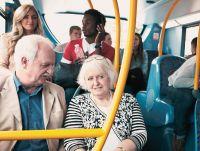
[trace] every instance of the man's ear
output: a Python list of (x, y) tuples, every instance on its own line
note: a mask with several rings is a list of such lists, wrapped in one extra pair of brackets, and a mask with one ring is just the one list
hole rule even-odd
[(28, 63), (28, 59), (26, 57), (22, 57), (21, 60), (21, 64), (24, 69), (27, 67)]

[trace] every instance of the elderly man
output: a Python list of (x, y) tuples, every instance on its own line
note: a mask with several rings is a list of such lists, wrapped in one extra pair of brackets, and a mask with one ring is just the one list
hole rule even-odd
[[(63, 126), (63, 122), (66, 111), (66, 103), (64, 94), (64, 90), (59, 86), (54, 84), (47, 81), (48, 78), (52, 76), (53, 72), (55, 59), (55, 55), (53, 51), (53, 46), (50, 41), (43, 37), (38, 35), (28, 35), (30, 36), (25, 36), (18, 41), (15, 48), (14, 59), (16, 67), (16, 71), (13, 75), (7, 76), (6, 80), (0, 84), (1, 89), (0, 92), (0, 131), (9, 130), (11, 131), (16, 130), (31, 130), (54, 129), (60, 128)], [(63, 146), (61, 144), (58, 139), (51, 139), (45, 140), (37, 140), (15, 141), (0, 141), (0, 151), (12, 151), (10, 150), (19, 151), (27, 150), (44, 151), (54, 151), (61, 150)]]

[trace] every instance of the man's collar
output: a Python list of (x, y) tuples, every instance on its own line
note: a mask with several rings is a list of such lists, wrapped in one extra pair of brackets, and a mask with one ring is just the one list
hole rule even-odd
[(93, 43), (89, 44), (86, 40), (87, 39), (83, 38), (82, 44), (84, 52), (88, 52), (90, 54), (94, 52), (95, 50), (95, 43)]
[[(16, 88), (17, 93), (18, 92), (21, 86), (22, 89), (23, 88), (24, 91), (27, 92), (23, 85), (20, 81), (16, 75), (16, 74), (15, 72), (13, 77)], [(33, 93), (30, 94), (37, 94), (39, 91), (40, 93), (40, 91), (43, 87), (43, 85), (41, 85), (37, 87), (33, 92)]]
[(22, 84), (19, 80), (16, 75), (16, 74), (15, 72), (13, 77), (16, 88), (17, 92), (19, 91), (19, 87), (23, 85)]

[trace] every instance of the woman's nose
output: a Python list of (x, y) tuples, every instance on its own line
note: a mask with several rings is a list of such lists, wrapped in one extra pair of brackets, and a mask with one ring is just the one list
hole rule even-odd
[(99, 85), (99, 81), (96, 77), (94, 80), (94, 85)]
[(28, 23), (31, 24), (33, 23), (33, 20), (30, 16), (28, 19)]

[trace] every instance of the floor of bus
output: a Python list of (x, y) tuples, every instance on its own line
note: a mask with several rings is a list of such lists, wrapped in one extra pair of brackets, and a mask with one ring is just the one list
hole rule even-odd
[[(172, 141), (174, 133), (173, 132), (173, 126), (171, 125), (156, 127), (154, 127), (146, 125), (147, 130), (148, 134), (148, 140), (146, 144), (143, 149), (143, 151), (173, 151), (172, 148)], [(193, 124), (192, 124), (188, 134), (185, 147), (185, 151), (195, 151), (194, 138), (194, 128)]]

